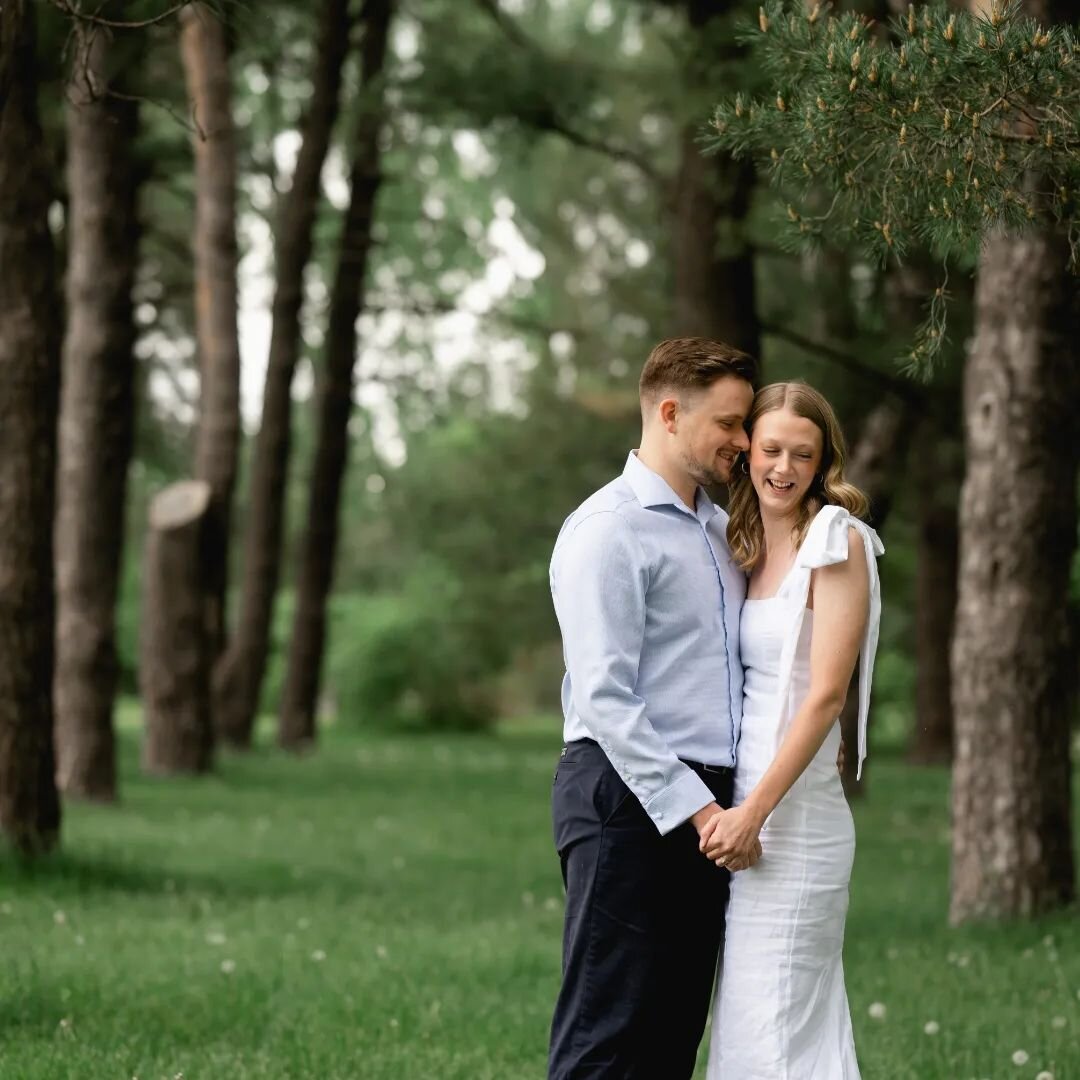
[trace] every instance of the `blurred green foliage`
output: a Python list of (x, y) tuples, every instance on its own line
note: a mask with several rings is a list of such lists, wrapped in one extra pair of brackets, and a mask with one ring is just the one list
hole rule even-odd
[[(324, 703), (345, 724), (476, 728), (507, 712), (551, 703), (558, 691), (558, 634), (548, 595), (547, 564), (561, 522), (583, 498), (618, 474), (638, 436), (636, 376), (653, 342), (674, 332), (672, 216), (682, 123), (707, 118), (714, 99), (750, 76), (731, 55), (728, 19), (711, 36), (690, 30), (683, 6), (655, 1), (603, 6), (584, 0), (528, 5), (497, 20), (485, 6), (433, 0), (403, 8), (396, 23), (389, 80), (384, 182), (373, 228), (376, 244), (359, 335), (356, 400), (324, 667)], [(139, 578), (146, 507), (153, 493), (188, 470), (197, 381), (192, 337), (189, 235), (192, 207), (189, 139), (173, 38), (162, 28), (147, 37), (145, 139), (150, 171), (145, 198), (145, 257), (138, 290), (143, 388), (118, 624), (123, 689), (137, 687)], [(766, 381), (802, 375), (834, 401), (851, 444), (895, 371), (892, 362), (922, 316), (906, 321), (889, 308), (885, 273), (875, 263), (835, 250), (795, 255), (779, 246), (773, 193), (760, 189), (746, 224), (755, 250)], [(313, 12), (276, 2), (234, 10), (236, 110), (240, 134), (242, 276), (258, 285), (241, 319), (267, 300), (272, 278), (271, 229), (290, 165), (286, 143), (307, 98)], [(287, 537), (262, 706), (277, 712), (292, 610), (293, 547), (304, 520), (327, 291), (337, 238), (356, 83), (355, 66), (346, 73), (346, 101), (330, 159), (307, 288), (287, 497)], [(915, 481), (900, 461), (901, 489), (883, 534), (885, 609), (875, 695), (875, 738), (901, 742), (912, 724)], [(957, 281), (949, 361), (934, 390), (955, 395), (967, 319), (965, 288)], [(58, 158), (62, 152), (61, 86), (52, 80), (47, 115)], [(247, 501), (241, 472), (233, 527), (239, 537)], [(709, 76), (693, 94), (688, 73), (702, 63)]]

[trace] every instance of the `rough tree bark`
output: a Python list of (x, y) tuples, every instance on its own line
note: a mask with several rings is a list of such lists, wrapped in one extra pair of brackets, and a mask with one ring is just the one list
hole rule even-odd
[[(701, 115), (694, 115), (680, 135), (680, 162), (673, 189), (674, 336), (701, 336), (724, 341), (757, 357), (760, 353), (760, 328), (757, 315), (753, 253), (741, 231), (754, 187), (753, 166), (745, 161), (737, 162), (722, 155), (703, 157), (697, 141)], [(711, 0), (687, 0), (685, 10), (693, 33), (699, 41), (709, 22), (727, 10)], [(707, 85), (714, 56), (696, 58), (689, 74), (689, 97)]]
[(760, 329), (757, 318), (753, 257), (747, 244), (737, 237), (737, 229), (745, 217), (754, 181), (752, 169), (745, 163), (721, 158), (703, 158), (696, 142), (696, 127), (690, 126), (681, 134), (681, 161), (675, 185), (675, 213), (673, 247), (675, 285), (673, 333), (682, 336), (694, 335), (723, 341), (756, 356), (760, 356)]
[(206, 482), (189, 480), (172, 484), (154, 497), (149, 510), (142, 593), (139, 676), (144, 720), (143, 769), (152, 774), (204, 773), (211, 767), (214, 746), (210, 694), (211, 647), (205, 624), (204, 571), (201, 540), (212, 503), (212, 490)]
[(107, 95), (111, 84), (109, 31), (98, 27), (79, 27), (67, 102), (68, 254), (67, 289), (68, 321), (64, 343), (56, 529), (57, 622), (54, 696), (58, 782), (65, 794), (108, 802), (116, 797), (113, 707), (118, 671), (115, 643), (115, 607), (123, 546), (126, 481), (133, 440), (134, 410), (134, 326), (131, 295), (137, 266), (139, 231), (137, 211), (138, 170), (132, 153), (139, 112), (134, 101)]
[[(915, 624), (916, 692), (915, 726), (908, 757), (918, 764), (943, 764), (951, 761), (953, 725), (949, 661), (957, 596), (958, 550), (958, 496), (962, 475), (962, 451), (949, 424), (932, 419), (922, 428), (918, 452), (914, 455), (912, 471), (918, 494), (916, 505), (917, 549)], [(948, 406), (954, 407), (953, 394), (948, 394)]]
[(271, 620), (280, 571), (286, 478), (290, 445), (291, 386), (299, 354), (300, 326), (304, 270), (311, 256), (313, 227), (319, 201), (321, 172), (339, 108), (341, 82), (351, 23), (348, 0), (326, 0), (323, 8), (313, 74), (311, 102), (301, 126), (302, 139), (291, 186), (282, 201), (276, 236), (276, 282), (272, 310), (272, 329), (260, 427), (253, 451), (249, 501), (244, 530), (240, 608), (234, 632), (215, 672), (215, 717), (220, 736), (234, 747), (250, 747), (267, 658)]
[[(964, 377), (964, 422), (967, 462), (960, 507), (960, 562), (956, 619), (951, 659), (954, 721), (952, 873), (950, 919), (955, 924), (976, 919), (1026, 916), (1068, 903), (1075, 895), (1069, 733), (1075, 705), (1075, 649), (1065, 602), (1076, 539), (1080, 422), (1075, 403), (1080, 386), (1080, 291), (1067, 269), (1068, 240), (1052, 232), (1033, 232), (1020, 237), (997, 234), (983, 245), (977, 272), (975, 328)], [(1077, 15), (1077, 0), (1026, 0), (1025, 13), (1043, 21), (1073, 22)], [(971, 8), (983, 13), (990, 4), (972, 0)]]
[(47, 215), (51, 188), (38, 112), (33, 0), (6, 0), (0, 7), (0, 657), (0, 832), (20, 852), (29, 856), (52, 848), (58, 841), (61, 815), (54, 775), (52, 686), (54, 659), (54, 607), (53, 526), (60, 360), (60, 308)]
[(960, 568), (952, 663), (955, 752), (953, 776), (953, 869), (950, 917), (954, 923), (985, 917), (1025, 916), (1066, 903), (1075, 895), (1071, 824), (1069, 729), (1074, 707), (1073, 658), (1065, 603), (1076, 537), (1080, 420), (1076, 405), (1080, 382), (1080, 295), (1067, 269), (1067, 246), (1060, 237), (1034, 232), (1018, 238), (998, 235), (985, 244), (978, 267), (975, 333), (965, 371), (964, 401), (967, 465), (960, 507)]
[(207, 625), (212, 655), (217, 656), (224, 645), (229, 532), (240, 435), (239, 394), (240, 363), (237, 324), (237, 250), (235, 212), (236, 166), (235, 135), (231, 111), (232, 98), (225, 26), (207, 4), (196, 2), (181, 11), (181, 54), (196, 131), (194, 138), (196, 201), (194, 242), (196, 330), (201, 381), (200, 410), (195, 449), (195, 477), (209, 483), (212, 495), (204, 536), (204, 586), (207, 610)]
[(348, 421), (351, 414), (357, 318), (362, 310), (374, 204), (381, 181), (379, 135), (383, 120), (382, 78), (393, 0), (369, 0), (363, 14), (361, 97), (350, 174), (350, 199), (342, 228), (325, 345), (325, 370), (318, 390), (316, 447), (311, 480), (307, 525), (300, 548), (296, 591), (297, 595), (279, 723), (278, 741), (283, 747), (300, 750), (314, 740), (316, 709), (325, 639), (326, 601), (331, 584), (338, 529), (340, 491), (348, 454)]

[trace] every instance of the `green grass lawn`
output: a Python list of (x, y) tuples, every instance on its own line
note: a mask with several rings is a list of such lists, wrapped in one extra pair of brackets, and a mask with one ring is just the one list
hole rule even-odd
[[(550, 844), (548, 800), (559, 725), (552, 721), (474, 737), (403, 737), (328, 733), (316, 754), (297, 762), (265, 749), (246, 758), (225, 757), (213, 778), (154, 782), (137, 774), (137, 738), (129, 724), (123, 740), (123, 802), (118, 808), (67, 807), (62, 854), (31, 873), (0, 860), (0, 1079), (7, 1080), (79, 1078), (221, 1080), (273, 1077), (504, 1080), (543, 1076), (547, 1026), (557, 981), (562, 902), (559, 875)], [(915, 771), (879, 756), (870, 769), (871, 798), (856, 810), (859, 841), (845, 961), (862, 1071), (867, 1080), (1080, 1077), (1080, 922), (1075, 911), (1028, 926), (950, 931), (944, 924), (947, 893), (947, 779), (944, 771)]]

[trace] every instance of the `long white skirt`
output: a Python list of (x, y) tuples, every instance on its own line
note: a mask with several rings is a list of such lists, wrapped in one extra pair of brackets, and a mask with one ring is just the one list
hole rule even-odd
[[(835, 766), (840, 735), (838, 723), (811, 765), (772, 814), (761, 834), (762, 858), (754, 868), (733, 875), (726, 925), (726, 937), (714, 1008), (707, 1080), (857, 1080), (859, 1076), (842, 965), (842, 948), (855, 843), (853, 823)], [(738, 753), (735, 800), (740, 803), (774, 757), (776, 728), (765, 717), (744, 714)]]

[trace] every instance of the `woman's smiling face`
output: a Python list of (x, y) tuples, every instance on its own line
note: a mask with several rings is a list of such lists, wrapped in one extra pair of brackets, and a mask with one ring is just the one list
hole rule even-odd
[(799, 416), (786, 407), (765, 412), (755, 420), (749, 454), (750, 477), (763, 512), (786, 516), (797, 513), (812, 484), (821, 464), (823, 441), (821, 432), (813, 421)]

